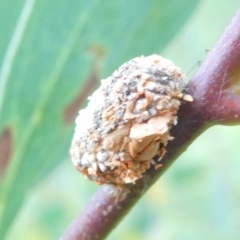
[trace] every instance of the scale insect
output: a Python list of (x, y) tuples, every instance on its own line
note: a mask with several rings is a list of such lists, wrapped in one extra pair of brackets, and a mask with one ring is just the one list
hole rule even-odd
[(158, 55), (145, 56), (135, 58), (125, 63), (109, 77), (101, 81), (101, 85), (89, 98), (88, 106), (84, 109), (80, 110), (75, 122), (76, 124), (75, 130), (71, 145), (70, 154), (75, 167), (88, 178), (99, 184), (111, 184), (119, 186), (126, 184), (133, 184), (153, 165), (161, 167), (160, 161), (167, 150), (167, 143), (173, 139), (169, 132), (172, 126), (177, 124), (177, 112), (182, 101), (194, 101), (191, 96), (183, 93), (184, 85), (184, 76), (179, 69), (169, 60), (165, 59)]

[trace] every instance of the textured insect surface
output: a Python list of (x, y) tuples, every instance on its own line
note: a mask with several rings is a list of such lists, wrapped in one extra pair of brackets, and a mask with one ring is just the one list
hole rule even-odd
[(182, 93), (184, 85), (183, 79), (184, 77), (179, 68), (175, 67), (172, 62), (157, 55), (153, 55), (146, 57), (141, 57), (135, 58), (125, 63), (108, 78), (101, 81), (101, 85), (89, 98), (89, 102), (86, 108), (80, 111), (76, 119), (76, 126), (70, 151), (72, 161), (77, 169), (90, 179), (100, 184), (106, 184), (121, 185), (129, 183), (135, 183), (151, 165), (160, 166), (159, 162), (165, 153), (168, 142), (173, 139), (169, 132), (172, 126), (177, 124), (177, 112), (183, 99), (187, 101), (192, 101), (192, 97)]

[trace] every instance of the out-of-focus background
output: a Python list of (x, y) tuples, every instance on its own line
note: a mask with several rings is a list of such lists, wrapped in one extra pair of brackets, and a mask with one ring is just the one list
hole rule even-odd
[[(76, 98), (84, 87), (86, 79), (94, 84), (93, 78), (105, 78), (117, 67), (130, 58), (144, 54), (157, 53), (170, 59), (186, 73), (189, 79), (216, 41), (240, 5), (240, 0), (223, 1), (213, 0), (186, 0), (176, 1), (172, 0), (124, 1), (25, 0), (10, 1), (0, 0), (0, 131), (0, 156), (0, 239), (29, 239), (40, 240), (57, 239), (87, 203), (97, 188), (95, 184), (84, 179), (73, 167), (67, 153), (74, 125), (73, 121), (81, 97)], [(128, 215), (111, 234), (108, 239), (120, 240), (124, 239), (139, 240), (211, 240), (240, 239), (240, 150), (239, 146), (240, 126), (229, 127), (215, 126), (203, 133), (154, 185)]]

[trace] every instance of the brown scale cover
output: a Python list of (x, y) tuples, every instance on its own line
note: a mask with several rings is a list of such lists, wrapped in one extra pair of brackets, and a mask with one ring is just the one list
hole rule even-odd
[[(183, 79), (184, 77), (179, 68), (175, 67), (172, 62), (157, 55), (152, 55), (147, 57), (137, 57), (125, 63), (108, 78), (101, 81), (101, 85), (89, 98), (89, 102), (86, 108), (79, 111), (79, 115), (76, 119), (76, 126), (70, 150), (72, 161), (75, 167), (86, 176), (99, 184), (108, 184), (121, 185), (131, 183), (142, 177), (143, 173), (153, 164), (156, 168), (162, 165), (159, 162), (165, 153), (168, 142), (174, 138), (169, 133), (171, 126), (177, 124), (177, 112), (182, 100), (192, 101), (192, 97), (182, 93), (184, 85)], [(152, 159), (157, 156), (157, 160)]]

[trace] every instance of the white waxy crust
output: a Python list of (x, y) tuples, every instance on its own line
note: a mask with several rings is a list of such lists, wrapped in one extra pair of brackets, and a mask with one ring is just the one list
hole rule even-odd
[[(172, 125), (177, 123), (177, 118), (176, 114), (181, 103), (181, 99), (185, 96), (182, 92), (184, 83), (182, 74), (178, 68), (174, 66), (172, 62), (157, 55), (152, 55), (147, 57), (141, 57), (135, 58), (124, 64), (109, 77), (101, 81), (101, 85), (92, 95), (86, 108), (79, 111), (79, 115), (76, 119), (76, 126), (70, 152), (73, 163), (77, 169), (89, 178), (95, 181), (99, 184), (109, 184), (120, 185), (130, 183), (135, 183), (152, 164), (157, 164), (153, 159), (156, 155), (159, 162), (166, 151), (166, 147), (169, 140), (173, 139), (169, 133)], [(192, 100), (189, 94), (185, 100)]]

